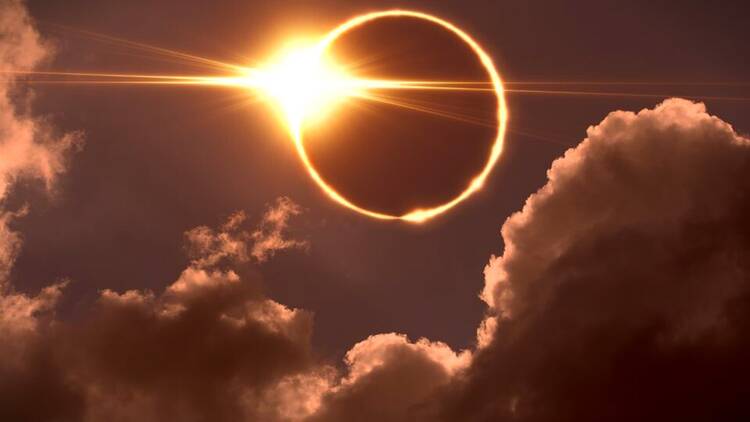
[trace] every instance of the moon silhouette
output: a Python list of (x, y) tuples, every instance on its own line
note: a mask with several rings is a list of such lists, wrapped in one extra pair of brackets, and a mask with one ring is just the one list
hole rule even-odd
[(350, 199), (335, 188), (333, 184), (324, 178), (314, 164), (305, 145), (305, 129), (303, 124), (293, 128), (292, 135), (296, 149), (310, 176), (327, 196), (339, 204), (359, 213), (376, 219), (397, 220), (420, 223), (437, 216), (451, 209), (481, 189), (502, 153), (508, 113), (505, 100), (502, 80), (491, 58), (479, 44), (467, 33), (450, 22), (426, 13), (404, 10), (389, 10), (364, 14), (350, 19), (327, 34), (319, 44), (319, 48), (324, 51), (332, 47), (339, 38), (355, 29), (384, 18), (402, 17), (418, 19), (435, 25), (449, 32), (460, 40), (471, 50), (483, 67), (492, 86), (496, 100), (494, 140), (484, 163), (477, 171), (461, 191), (444, 202), (430, 207), (413, 209), (401, 214), (392, 214), (368, 208)]

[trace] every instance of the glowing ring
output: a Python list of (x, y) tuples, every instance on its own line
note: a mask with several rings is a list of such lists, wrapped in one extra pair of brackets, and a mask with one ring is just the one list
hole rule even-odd
[(337, 38), (348, 31), (371, 21), (386, 17), (411, 17), (426, 20), (436, 24), (450, 31), (466, 43), (475, 53), (489, 75), (497, 98), (497, 109), (498, 129), (495, 141), (487, 161), (482, 171), (473, 178), (465, 190), (449, 201), (432, 208), (414, 210), (400, 216), (381, 213), (360, 207), (351, 202), (326, 183), (312, 164), (308, 156), (303, 143), (302, 125), (297, 126), (292, 133), (297, 151), (309, 174), (324, 192), (331, 198), (340, 204), (357, 212), (373, 218), (393, 220), (397, 219), (412, 222), (423, 222), (452, 208), (480, 189), (502, 153), (507, 119), (507, 112), (502, 81), (490, 56), (483, 50), (479, 44), (466, 33), (454, 25), (435, 16), (420, 12), (404, 10), (390, 10), (364, 14), (353, 18), (328, 33), (318, 46), (321, 52), (325, 51)]

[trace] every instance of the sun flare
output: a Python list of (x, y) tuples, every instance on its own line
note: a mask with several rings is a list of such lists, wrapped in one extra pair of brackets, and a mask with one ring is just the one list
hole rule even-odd
[(338, 66), (316, 45), (288, 50), (280, 58), (256, 70), (252, 70), (249, 76), (252, 85), (278, 107), (292, 132), (297, 132), (303, 123), (326, 115), (339, 102), (359, 92), (357, 80), (345, 73), (340, 65)]

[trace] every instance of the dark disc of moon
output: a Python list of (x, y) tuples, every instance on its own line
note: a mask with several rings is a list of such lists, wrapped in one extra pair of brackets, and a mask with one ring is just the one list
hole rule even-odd
[[(321, 124), (313, 124), (305, 128), (303, 140), (310, 161), (324, 179), (339, 193), (359, 207), (389, 215), (402, 215), (417, 209), (431, 208), (447, 202), (464, 191), (486, 163), (496, 137), (497, 99), (492, 91), (449, 91), (377, 90), (374, 94), (398, 105), (363, 99), (352, 99), (338, 106), (335, 112)], [(354, 28), (338, 37), (329, 47), (330, 55), (355, 76), (378, 79), (489, 82), (489, 76), (473, 51), (459, 37), (435, 23), (412, 17), (384, 17)]]

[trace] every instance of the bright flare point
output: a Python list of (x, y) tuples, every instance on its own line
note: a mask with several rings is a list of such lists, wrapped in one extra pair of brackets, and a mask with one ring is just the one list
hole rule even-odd
[(256, 87), (279, 107), (293, 133), (299, 131), (306, 120), (323, 116), (336, 103), (357, 93), (357, 81), (345, 74), (343, 70), (335, 65), (318, 47), (314, 46), (290, 51), (282, 56), (279, 60), (252, 72), (248, 77), (251, 81), (250, 85)]

